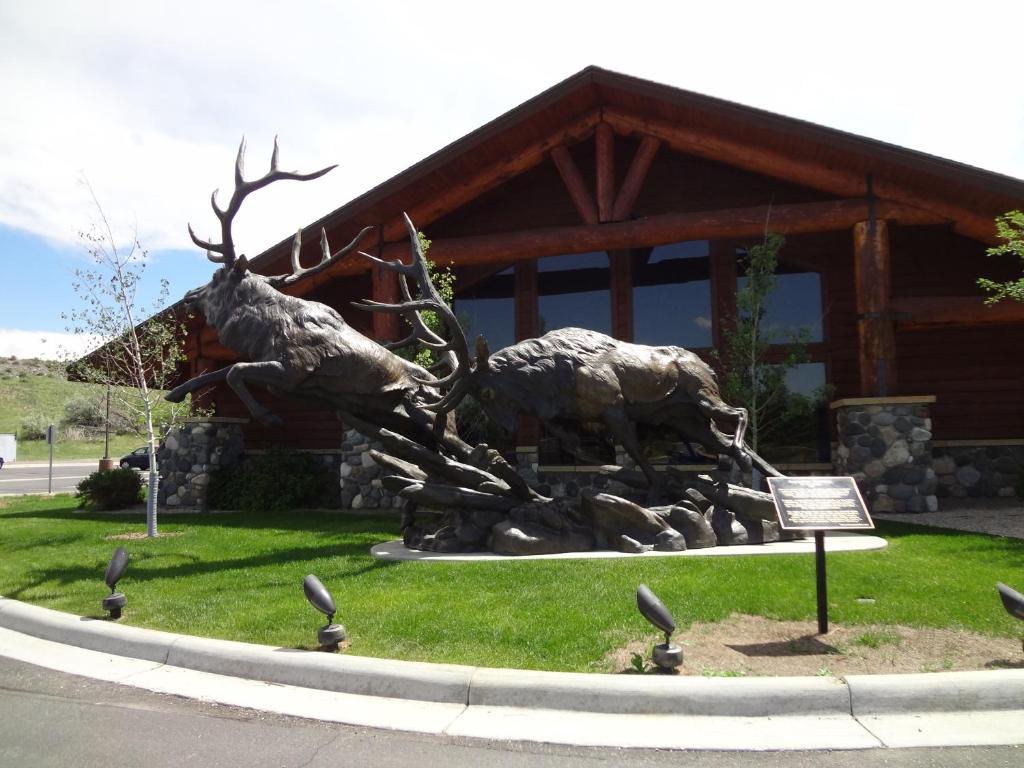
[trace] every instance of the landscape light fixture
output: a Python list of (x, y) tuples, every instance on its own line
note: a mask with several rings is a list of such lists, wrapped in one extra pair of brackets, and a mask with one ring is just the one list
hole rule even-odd
[(338, 651), (338, 644), (346, 638), (346, 631), (343, 625), (333, 623), (336, 607), (333, 599), (330, 593), (315, 575), (310, 574), (303, 579), (303, 588), (306, 598), (314, 608), (327, 616), (327, 624), (318, 629), (317, 637), (320, 647), (325, 650)]
[(116, 591), (116, 585), (123, 575), (128, 565), (128, 553), (121, 547), (117, 547), (105, 571), (104, 581), (111, 590), (110, 594), (102, 600), (102, 608), (108, 612), (111, 619), (116, 620), (121, 617), (122, 608), (127, 604), (126, 596), (122, 593)]
[(683, 652), (680, 647), (671, 643), (671, 635), (675, 630), (675, 623), (669, 611), (654, 593), (646, 585), (642, 584), (637, 589), (636, 598), (638, 610), (650, 623), (665, 634), (665, 643), (653, 646), (652, 659), (656, 666), (665, 671), (670, 671), (682, 665), (683, 661)]
[[(1005, 584), (997, 582), (996, 587), (998, 591), (1002, 602), (1007, 612), (1012, 616), (1020, 620), (1024, 620), (1024, 595)], [(1024, 649), (1024, 639), (1022, 639), (1022, 649)]]

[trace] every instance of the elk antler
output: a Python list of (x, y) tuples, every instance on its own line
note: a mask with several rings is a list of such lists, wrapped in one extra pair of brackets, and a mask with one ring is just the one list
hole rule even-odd
[(245, 181), (243, 177), (246, 142), (244, 136), (239, 147), (235, 168), (235, 189), (227, 208), (222, 210), (217, 203), (217, 189), (211, 196), (211, 204), (221, 224), (221, 243), (217, 244), (202, 240), (196, 236), (190, 224), (188, 230), (192, 241), (198, 246), (207, 250), (207, 256), (210, 261), (233, 266), (237, 258), (231, 230), (233, 220), (246, 196), (252, 192), (280, 180), (295, 180), (304, 181), (319, 178), (337, 166), (333, 165), (312, 173), (304, 174), (280, 171), (278, 167), (278, 143), (275, 135), (270, 171), (266, 175), (251, 181)]
[(291, 284), (302, 278), (322, 271), (336, 261), (343, 258), (354, 250), (364, 236), (375, 227), (367, 226), (360, 231), (351, 242), (332, 255), (325, 229), (321, 228), (320, 244), (321, 248), (321, 260), (315, 267), (303, 268), (300, 263), (300, 253), (302, 241), (302, 232), (301, 227), (297, 232), (293, 241), (291, 258), (292, 270), (291, 274), (269, 277), (268, 280), (273, 287), (280, 288)]
[[(450, 387), (446, 394), (435, 403), (423, 407), (434, 412), (438, 419), (453, 409), (468, 391), (471, 366), (466, 338), (453, 311), (441, 297), (430, 278), (416, 229), (407, 214), (403, 214), (411, 245), (412, 263), (408, 265), (398, 260), (388, 261), (380, 259), (364, 252), (359, 253), (384, 269), (397, 273), (403, 302), (394, 304), (366, 300), (352, 303), (358, 308), (402, 315), (414, 329), (406, 339), (384, 345), (390, 349), (406, 346), (414, 341), (447, 357), (444, 363), (451, 368), (451, 373), (439, 380), (416, 380), (422, 383), (442, 388)], [(422, 310), (433, 310), (443, 319), (451, 334), (451, 341), (446, 341), (428, 328), (420, 314)], [(415, 280), (419, 291), (419, 299), (413, 299), (408, 282), (409, 277)]]

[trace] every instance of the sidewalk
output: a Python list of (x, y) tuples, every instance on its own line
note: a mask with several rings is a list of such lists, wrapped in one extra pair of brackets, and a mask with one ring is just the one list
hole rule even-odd
[(1024, 502), (1018, 499), (942, 499), (939, 511), (932, 513), (881, 513), (873, 514), (874, 518), (911, 524), (966, 531), (1020, 539), (1024, 539)]
[(588, 746), (726, 750), (793, 750), (972, 745), (1008, 745), (1024, 743), (1024, 670), (874, 676), (762, 678), (709, 678), (654, 675), (610, 675), (543, 672), (417, 663), (277, 648), (166, 633), (83, 618), (0, 598), (0, 654), (28, 663), (151, 690), (297, 716), (381, 728), (492, 739), (547, 742)]

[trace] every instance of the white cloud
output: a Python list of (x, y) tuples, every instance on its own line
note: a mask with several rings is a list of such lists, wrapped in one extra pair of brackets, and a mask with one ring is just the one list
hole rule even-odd
[(590, 63), (881, 139), (1020, 177), (1024, 175), (1024, 97), (1013, 82), (1019, 47), (1013, 36), (1024, 26), (1024, 5), (980, 1), (922, 15), (916, 5), (861, 1), (855, 14), (840, 4), (805, 2), (696, 4), (635, 1), (624, 14), (621, 5), (599, 1), (554, 3), (528, 0), (512, 5), (398, 2), (367, 4), (327, 2), (221, 4), (188, 0), (171, 3), (106, 2), (101, 5), (68, 1), (0, 4), (0, 64), (4, 85), (0, 119), (0, 223), (69, 243), (95, 214), (78, 178), (88, 177), (112, 222), (137, 222), (139, 238), (148, 249), (189, 248), (185, 225), (190, 220), (201, 235), (215, 230), (207, 198), (215, 187), (230, 191), (234, 148), (243, 132), (249, 138), (251, 174), (266, 167), (274, 133), (282, 135), (282, 166), (306, 171), (336, 161), (341, 167), (316, 183), (279, 185), (253, 197), (240, 215), (235, 234), (244, 252), (255, 253)]
[(0, 357), (8, 357), (12, 356), (23, 359), (34, 358), (53, 360), (62, 360), (80, 357), (100, 345), (99, 337), (87, 334), (76, 334), (59, 332), (23, 330), (0, 328)]

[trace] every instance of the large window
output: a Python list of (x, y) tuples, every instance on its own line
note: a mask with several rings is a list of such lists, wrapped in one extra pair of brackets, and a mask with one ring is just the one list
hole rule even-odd
[[(823, 340), (821, 275), (816, 272), (806, 271), (796, 265), (788, 264), (781, 258), (776, 273), (775, 288), (768, 298), (763, 323), (765, 334), (773, 344), (786, 344), (798, 340), (804, 342), (819, 342)], [(737, 290), (742, 289), (746, 284), (746, 279), (743, 275), (746, 251), (739, 251)]]
[(610, 279), (609, 260), (605, 252), (588, 253), (542, 258), (537, 260), (538, 276), (538, 335), (563, 327), (581, 327), (611, 335)]
[(471, 350), (477, 336), (483, 334), (492, 352), (515, 343), (514, 266), (486, 275), (473, 275), (467, 271), (456, 276), (455, 288), (456, 292), (453, 308), (470, 344)]
[(636, 343), (652, 345), (673, 345), (691, 348), (711, 347), (712, 343), (712, 320), (708, 241), (691, 241), (659, 246), (634, 253), (633, 266), (634, 339)]

